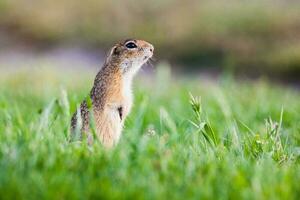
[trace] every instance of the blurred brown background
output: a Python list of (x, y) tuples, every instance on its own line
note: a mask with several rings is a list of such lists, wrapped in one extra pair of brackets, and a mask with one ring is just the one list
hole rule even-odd
[(245, 74), (249, 76), (256, 76), (267, 75), (272, 78), (283, 80), (290, 82), (300, 81), (300, 1), (292, 0), (259, 0), (245, 1), (223, 0), (200, 1), (192, 0), (156, 0), (152, 1), (116, 0), (62, 0), (58, 1), (48, 0), (0, 0), (0, 68), (11, 68), (17, 65), (31, 65), (37, 57), (41, 58), (54, 65), (58, 62), (61, 66), (68, 65), (93, 66), (99, 64), (99, 59), (105, 55), (105, 51), (117, 41), (127, 38), (140, 38), (151, 41), (156, 46), (156, 59), (161, 60), (167, 60), (180, 71), (192, 71), (206, 69), (220, 72), (225, 69), (237, 74)]

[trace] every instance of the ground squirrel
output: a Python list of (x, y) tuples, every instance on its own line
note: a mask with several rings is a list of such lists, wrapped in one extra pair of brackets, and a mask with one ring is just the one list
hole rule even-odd
[[(90, 130), (91, 119), (94, 119), (95, 131), (98, 138), (103, 145), (108, 148), (117, 144), (121, 135), (123, 124), (126, 117), (129, 113), (132, 105), (133, 98), (131, 88), (132, 79), (141, 66), (148, 61), (148, 59), (152, 57), (154, 49), (153, 45), (145, 41), (141, 40), (130, 39), (117, 44), (113, 47), (108, 55), (104, 64), (96, 76), (93, 87), (90, 92), (89, 98), (91, 101), (86, 100), (81, 103), (80, 108), (80, 115), (76, 111), (71, 120), (71, 137), (78, 129), (82, 138), (85, 134), (88, 138), (88, 143), (92, 143), (92, 138)], [(79, 115), (81, 120), (77, 119)]]

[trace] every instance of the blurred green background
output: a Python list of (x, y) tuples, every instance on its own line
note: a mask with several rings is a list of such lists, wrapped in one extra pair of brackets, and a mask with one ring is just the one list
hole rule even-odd
[[(206, 1), (174, 0), (135, 1), (131, 0), (59, 0), (0, 0), (0, 199), (198, 199), (299, 199), (300, 189), (300, 0), (253, 0), (249, 1), (217, 0)], [(150, 66), (143, 66), (133, 85), (135, 99), (131, 113), (126, 120), (120, 143), (111, 151), (105, 151), (97, 141), (91, 146), (79, 141), (70, 142), (70, 118), (91, 89), (95, 75), (103, 62), (107, 50), (116, 42), (127, 38), (142, 38), (154, 44), (156, 61)]]
[(151, 41), (155, 46), (157, 59), (168, 59), (173, 65), (185, 70), (211, 68), (219, 70), (228, 69), (250, 75), (259, 75), (264, 74), (282, 79), (299, 80), (300, 73), (300, 2), (292, 0), (254, 0), (250, 1), (218, 0), (203, 1), (189, 0), (185, 1), (177, 0), (156, 0), (152, 1), (116, 0), (62, 0), (58, 1), (48, 0), (31, 1), (27, 0), (0, 0), (0, 35), (1, 49), (9, 47), (19, 43), (38, 49), (45, 49), (67, 44), (84, 48), (106, 50), (116, 42), (125, 38), (140, 38)]

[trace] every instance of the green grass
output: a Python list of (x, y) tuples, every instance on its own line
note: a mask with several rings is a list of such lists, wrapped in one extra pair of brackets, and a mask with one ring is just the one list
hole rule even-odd
[(41, 70), (33, 73), (18, 73), (18, 75), (1, 75), (0, 86), (0, 199), (93, 199), (97, 198), (116, 199), (181, 199), (186, 198), (209, 199), (297, 199), (300, 194), (299, 182), (300, 178), (300, 93), (293, 90), (273, 85), (263, 80), (255, 82), (237, 82), (225, 75), (215, 82), (206, 81), (202, 79), (170, 78), (166, 70), (158, 69), (153, 81), (141, 77), (135, 81), (135, 104), (128, 119), (119, 145), (111, 151), (104, 150), (98, 142), (89, 147), (85, 142), (68, 143), (69, 123), (70, 117), (76, 106), (88, 93), (94, 75), (90, 74), (83, 75), (78, 73), (55, 73)]

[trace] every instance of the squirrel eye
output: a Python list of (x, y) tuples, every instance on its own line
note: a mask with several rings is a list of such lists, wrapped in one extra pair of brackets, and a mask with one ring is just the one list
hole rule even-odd
[(137, 45), (135, 44), (136, 43), (130, 42), (125, 45), (125, 46), (130, 49), (137, 48)]

